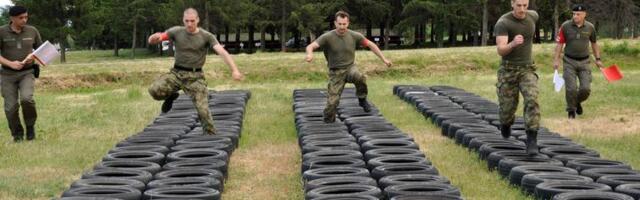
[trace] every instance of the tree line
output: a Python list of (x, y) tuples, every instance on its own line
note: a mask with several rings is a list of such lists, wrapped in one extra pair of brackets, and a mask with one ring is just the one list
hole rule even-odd
[[(149, 35), (182, 24), (182, 11), (191, 6), (199, 11), (201, 27), (215, 34), (225, 47), (234, 51), (278, 50), (285, 51), (291, 47), (302, 47), (305, 41), (311, 41), (324, 32), (333, 28), (333, 14), (341, 9), (351, 14), (352, 28), (362, 30), (364, 35), (376, 41), (384, 48), (399, 48), (389, 44), (402, 42), (401, 48), (464, 46), (481, 46), (493, 44), (493, 26), (501, 15), (510, 11), (510, 0), (46, 0), (13, 0), (13, 4), (26, 6), (30, 11), (30, 23), (39, 29), (44, 39), (60, 44), (63, 52), (69, 47), (80, 49), (112, 49), (117, 57), (121, 48), (132, 49), (131, 56), (135, 56), (136, 49), (143, 48), (163, 54), (158, 46), (146, 44), (146, 39)], [(600, 36), (616, 38), (635, 37), (637, 33), (640, 0), (530, 0), (530, 9), (535, 10), (540, 14), (535, 38), (536, 42), (552, 41), (560, 23), (571, 18), (570, 6), (576, 3), (585, 3), (589, 8), (588, 20), (595, 24)], [(8, 20), (8, 9), (4, 7), (2, 21), (5, 25)], [(240, 38), (243, 33), (247, 38)]]

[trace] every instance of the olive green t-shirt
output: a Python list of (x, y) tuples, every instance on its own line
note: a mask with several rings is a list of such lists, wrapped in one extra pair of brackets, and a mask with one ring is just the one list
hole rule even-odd
[(0, 55), (6, 59), (10, 61), (21, 61), (25, 58), (36, 49), (43, 43), (40, 35), (38, 30), (34, 26), (25, 25), (20, 33), (16, 33), (16, 32), (12, 30), (9, 24), (0, 27), (0, 39), (2, 40), (0, 43)]
[(518, 19), (513, 16), (513, 12), (510, 12), (500, 17), (495, 26), (494, 30), (495, 36), (508, 36), (508, 41), (510, 42), (518, 35), (522, 35), (524, 38), (524, 43), (514, 49), (508, 54), (502, 57), (502, 60), (514, 64), (521, 65), (531, 64), (533, 63), (532, 54), (532, 45), (535, 32), (535, 24), (539, 17), (536, 11), (529, 10), (524, 19)]
[(219, 43), (213, 34), (205, 30), (201, 29), (196, 33), (191, 33), (187, 32), (185, 27), (176, 26), (171, 28), (166, 31), (170, 39), (173, 43), (175, 47), (175, 64), (185, 68), (193, 68), (198, 69), (203, 67), (208, 50)]
[(575, 58), (584, 58), (589, 57), (589, 43), (595, 43), (597, 39), (595, 27), (591, 22), (585, 21), (582, 27), (578, 27), (572, 20), (568, 20), (562, 24), (560, 32), (558, 37), (558, 42), (566, 44), (564, 51), (565, 55)]
[(331, 69), (345, 68), (353, 64), (354, 62), (356, 46), (359, 44), (365, 44), (364, 41), (366, 41), (365, 37), (361, 34), (355, 31), (349, 30), (342, 36), (338, 35), (336, 31), (334, 30), (319, 36), (316, 41), (319, 45), (323, 49), (325, 57), (328, 63), (328, 67)]

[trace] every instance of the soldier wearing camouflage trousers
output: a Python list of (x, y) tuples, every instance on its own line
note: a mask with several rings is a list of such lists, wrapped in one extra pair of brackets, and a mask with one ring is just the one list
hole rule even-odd
[[(576, 114), (581, 115), (583, 114), (582, 102), (586, 101), (590, 94), (590, 86), (592, 77), (590, 64), (589, 43), (591, 45), (596, 62), (596, 65), (600, 68), (604, 67), (601, 60), (599, 46), (596, 42), (596, 33), (595, 26), (591, 23), (585, 20), (587, 15), (586, 6), (581, 4), (576, 4), (573, 8), (573, 19), (563, 23), (559, 31), (556, 39), (557, 43), (554, 59), (554, 69), (557, 70), (560, 64), (560, 56), (564, 47), (564, 55), (562, 59), (564, 62), (563, 76), (566, 86), (566, 101), (567, 105), (566, 109), (569, 119), (574, 119)], [(579, 88), (576, 80), (579, 80)]]
[(515, 114), (518, 105), (519, 93), (521, 93), (524, 99), (524, 115), (527, 139), (526, 141), (526, 150), (528, 154), (533, 155), (538, 153), (537, 139), (540, 117), (540, 110), (537, 98), (538, 94), (536, 67), (532, 58), (532, 42), (535, 30), (535, 24), (538, 19), (538, 14), (534, 11), (528, 10), (529, 0), (511, 0), (513, 11), (503, 15), (496, 23), (495, 28), (496, 41), (498, 54), (502, 57), (500, 69), (498, 71), (497, 91), (499, 102), (499, 116), (501, 124), (501, 130), (502, 136), (506, 139), (510, 137), (511, 133), (511, 126), (515, 120)]
[(363, 108), (365, 112), (370, 112), (371, 108), (366, 99), (368, 91), (366, 83), (366, 76), (360, 72), (358, 70), (354, 63), (356, 46), (359, 45), (370, 48), (389, 68), (393, 63), (386, 59), (376, 44), (371, 42), (359, 33), (348, 29), (349, 23), (349, 14), (343, 11), (336, 12), (334, 24), (337, 28), (320, 36), (316, 40), (306, 47), (306, 56), (305, 60), (310, 63), (313, 59), (313, 51), (318, 48), (322, 47), (329, 67), (329, 75), (327, 104), (324, 113), (324, 122), (329, 123), (335, 122), (337, 109), (342, 92), (346, 83), (353, 83), (356, 87), (356, 94), (359, 100), (359, 105)]
[(187, 94), (191, 96), (194, 103), (202, 125), (204, 134), (215, 134), (214, 122), (208, 104), (208, 92), (207, 85), (202, 68), (205, 62), (206, 56), (209, 49), (214, 49), (223, 59), (225, 63), (229, 66), (232, 73), (232, 77), (236, 80), (242, 80), (243, 76), (237, 68), (235, 63), (222, 45), (220, 45), (214, 35), (198, 27), (199, 19), (197, 11), (193, 8), (189, 8), (184, 11), (183, 19), (184, 27), (174, 27), (163, 33), (156, 33), (150, 36), (148, 40), (149, 44), (157, 44), (163, 41), (170, 40), (175, 45), (175, 63), (173, 69), (156, 80), (149, 89), (149, 92), (154, 99), (159, 100), (164, 100), (162, 107), (162, 112), (166, 114), (171, 108), (174, 100), (178, 98), (178, 91), (182, 90)]

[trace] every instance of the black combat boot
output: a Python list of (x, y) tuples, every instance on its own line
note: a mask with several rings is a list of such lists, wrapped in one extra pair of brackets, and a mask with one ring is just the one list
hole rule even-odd
[(511, 126), (509, 125), (501, 125), (501, 129), (500, 127), (502, 137), (505, 139), (508, 139), (511, 135)]
[(531, 156), (537, 155), (539, 151), (539, 149), (537, 143), (537, 137), (538, 133), (537, 130), (528, 130), (527, 129), (526, 134), (527, 137), (525, 142), (526, 146), (526, 152)]
[(178, 93), (174, 93), (166, 99), (164, 101), (161, 108), (162, 113), (165, 113), (171, 110), (174, 100), (178, 98), (179, 96), (179, 94)]
[(583, 113), (583, 109), (580, 103), (578, 103), (576, 109), (576, 114), (578, 115), (582, 115)]
[(29, 140), (34, 140), (35, 138), (35, 129), (33, 125), (29, 126), (27, 126), (26, 129), (26, 139)]
[(10, 130), (14, 139), (14, 142), (21, 142), (23, 140), (24, 136), (24, 131), (22, 126), (20, 125), (14, 129), (12, 129)]
[(327, 123), (333, 123), (335, 122), (336, 118), (335, 114), (327, 115), (326, 113), (324, 116), (324, 122)]
[(576, 112), (572, 111), (568, 111), (568, 118), (571, 119), (575, 119), (576, 115)]
[(359, 104), (363, 109), (367, 113), (371, 111), (371, 109), (370, 105), (367, 101), (366, 98), (359, 98), (358, 101), (359, 99)]

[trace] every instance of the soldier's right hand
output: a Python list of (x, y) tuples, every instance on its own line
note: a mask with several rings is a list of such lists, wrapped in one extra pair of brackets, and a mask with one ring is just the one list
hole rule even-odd
[(13, 62), (9, 62), (8, 65), (11, 68), (15, 70), (20, 70), (24, 67), (24, 63), (20, 61), (11, 61)]
[(312, 62), (313, 60), (313, 54), (307, 54), (305, 58), (305, 61), (308, 62)]
[(519, 46), (524, 43), (524, 37), (521, 35), (516, 35), (512, 42), (511, 43), (512, 48), (518, 47)]
[(558, 70), (559, 66), (559, 61), (558, 60), (554, 60), (553, 65), (554, 70)]
[(238, 71), (234, 71), (233, 73), (232, 71), (232, 78), (237, 81), (241, 81), (244, 80), (244, 75)]

